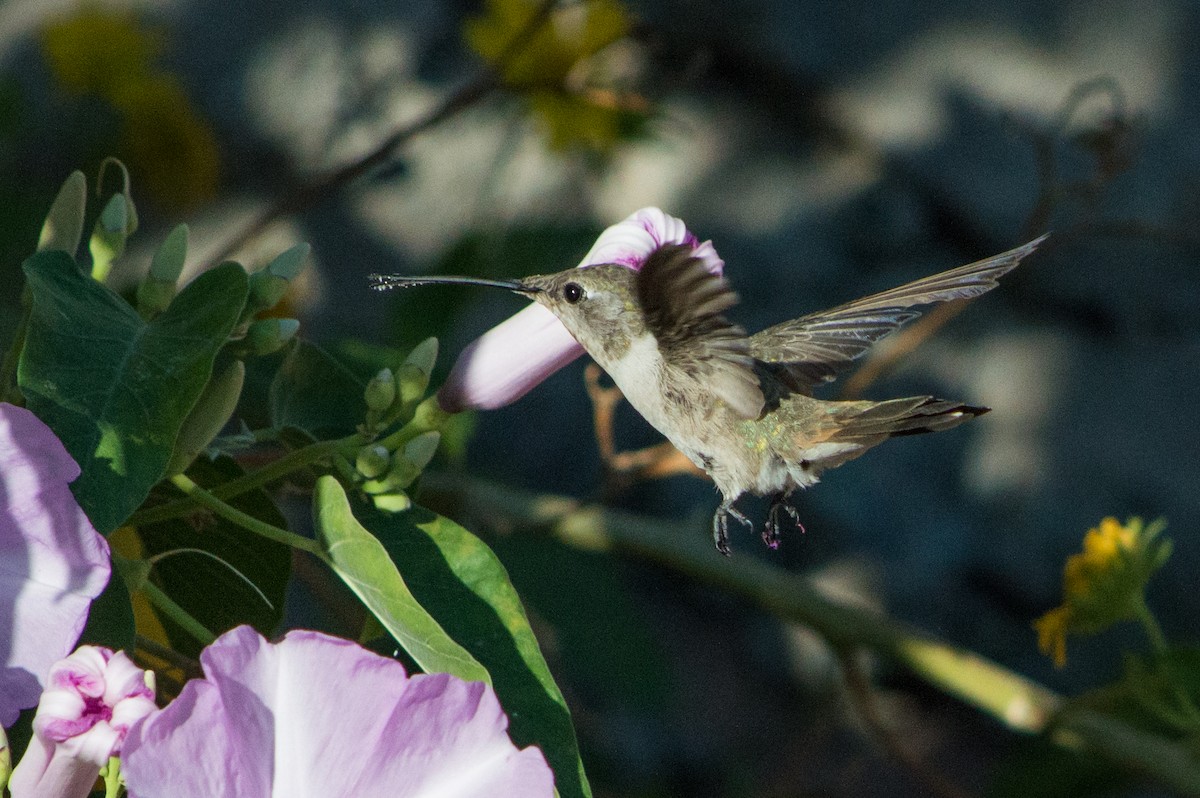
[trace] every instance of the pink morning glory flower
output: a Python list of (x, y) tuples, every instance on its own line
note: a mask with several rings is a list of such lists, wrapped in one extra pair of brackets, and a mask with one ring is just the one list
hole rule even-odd
[(209, 798), (216, 795), (262, 798), (274, 796), (354, 796), (358, 798), (471, 798), (489, 796), (550, 797), (553, 793), (553, 777), (539, 749), (516, 749), (506, 733), (507, 721), (490, 686), (467, 682), (446, 674), (408, 676), (402, 665), (345, 640), (310, 631), (292, 631), (274, 645), (244, 625), (221, 636), (200, 655), (205, 678), (191, 681), (170, 705), (133, 728), (125, 744), (121, 767), (132, 798)]
[[(494, 409), (515, 401), (547, 377), (583, 354), (584, 350), (552, 313), (542, 305), (533, 304), (490, 330), (463, 350), (438, 394), (439, 405), (450, 413), (470, 409)], [(655, 249), (665, 244), (688, 244), (712, 272), (721, 274), (724, 264), (709, 241), (700, 243), (681, 220), (666, 214), (658, 208), (645, 208), (603, 231), (578, 268), (614, 262), (638, 270)]]
[(147, 684), (147, 672), (140, 669), (122, 652), (91, 646), (83, 646), (52, 667), (33, 722), (34, 737), (12, 776), (10, 786), (13, 798), (86, 798), (102, 767), (119, 752), (128, 730), (135, 722), (156, 711), (152, 689)]
[(21, 710), (36, 706), (42, 691), (42, 679), (53, 664), (72, 651), (86, 622), (90, 604), (108, 582), (111, 567), (108, 543), (97, 533), (68, 488), (81, 471), (51, 430), (28, 410), (0, 402), (0, 631), (0, 727), (12, 726)]

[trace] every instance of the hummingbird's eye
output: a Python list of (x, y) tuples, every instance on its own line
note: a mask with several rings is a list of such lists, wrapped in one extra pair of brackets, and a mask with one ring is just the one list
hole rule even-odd
[(566, 301), (570, 304), (576, 304), (584, 298), (585, 292), (582, 286), (577, 283), (571, 282), (565, 285), (563, 289), (563, 295)]

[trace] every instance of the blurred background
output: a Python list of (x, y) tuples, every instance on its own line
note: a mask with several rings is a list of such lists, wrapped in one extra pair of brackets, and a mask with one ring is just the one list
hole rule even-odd
[[(76, 167), (92, 180), (106, 154), (128, 163), (142, 228), (112, 277), (116, 286), (136, 284), (160, 238), (179, 220), (191, 225), (193, 270), (229, 254), (254, 267), (299, 239), (313, 244), (313, 267), (287, 302), (307, 338), (340, 353), (441, 337), (443, 374), (466, 343), (522, 306), (515, 296), (451, 289), (387, 296), (367, 291), (368, 272), (524, 275), (574, 266), (601, 230), (645, 205), (659, 206), (714, 243), (743, 302), (732, 315), (750, 331), (980, 258), (1053, 230), (1051, 240), (1001, 285), (902, 358), (889, 359), (862, 392), (870, 398), (930, 393), (992, 407), (993, 413), (947, 434), (897, 439), (838, 469), (795, 500), (808, 533), (790, 535), (776, 553), (737, 528), (734, 557), (763, 558), (1072, 695), (1119, 675), (1117, 648), (1143, 645), (1133, 629), (1072, 643), (1066, 669), (1039, 653), (1031, 621), (1059, 601), (1063, 561), (1104, 515), (1167, 517), (1176, 551), (1149, 594), (1169, 639), (1194, 642), (1199, 614), (1200, 427), (1195, 418), (1200, 386), (1200, 203), (1200, 13), (1183, 0), (840, 2), (640, 0), (560, 4), (549, 30), (505, 62), (503, 48), (537, 4), (523, 0), (456, 2), (148, 0), (140, 3), (8, 0), (0, 6), (0, 281), (0, 332), (7, 341), (17, 319), (19, 273), (58, 185)], [(848, 707), (838, 671), (819, 640), (713, 588), (635, 559), (583, 553), (517, 529), (508, 535), (456, 515), (494, 546), (512, 574), (574, 713), (593, 787), (602, 796), (954, 795), (901, 765)], [(694, 521), (694, 535), (706, 537), (717, 494), (698, 477), (610, 480), (599, 457), (581, 359), (508, 408), (470, 417), (440, 466), (531, 491), (591, 498), (650, 517)], [(881, 664), (871, 664), (879, 707), (920, 759), (974, 795), (1066, 795), (1147, 788), (1112, 784)], [(625, 406), (615, 422), (618, 449), (639, 449), (661, 438)], [(349, 163), (363, 166), (354, 181), (328, 176)], [(503, 86), (478, 81), (500, 59)]]

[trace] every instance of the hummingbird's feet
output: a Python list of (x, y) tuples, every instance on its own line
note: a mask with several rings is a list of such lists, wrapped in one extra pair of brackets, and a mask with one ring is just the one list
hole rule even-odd
[(799, 514), (796, 508), (787, 503), (788, 493), (778, 493), (773, 498), (768, 513), (768, 517), (763, 530), (762, 537), (765, 544), (772, 550), (779, 548), (782, 538), (779, 514), (781, 510), (785, 511), (803, 534), (805, 529), (799, 518)]
[(729, 543), (728, 526), (728, 517), (731, 516), (743, 524), (753, 529), (753, 524), (748, 518), (733, 507), (731, 502), (725, 502), (720, 505), (713, 517), (713, 538), (716, 549), (726, 557), (731, 556), (731, 548)]

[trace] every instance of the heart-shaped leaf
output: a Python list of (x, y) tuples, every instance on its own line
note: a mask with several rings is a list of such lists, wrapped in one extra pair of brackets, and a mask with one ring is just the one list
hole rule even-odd
[(106, 536), (132, 513), (164, 474), (182, 424), (209, 379), (215, 355), (228, 338), (247, 299), (247, 275), (239, 265), (229, 262), (198, 277), (175, 298), (166, 311), (148, 324), (114, 291), (86, 276), (64, 251), (41, 251), (23, 264), (32, 296), (30, 323), (19, 366), (18, 381), (32, 411), (53, 429), (83, 470), (71, 489), (97, 529)]

